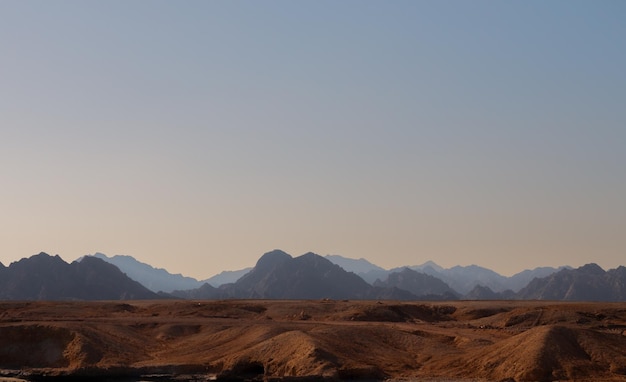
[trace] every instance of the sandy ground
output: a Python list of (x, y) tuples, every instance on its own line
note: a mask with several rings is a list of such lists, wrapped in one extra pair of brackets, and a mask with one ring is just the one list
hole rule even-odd
[(26, 378), (44, 376), (123, 377), (145, 375), (188, 375), (198, 379), (237, 379), (260, 380), (303, 378), (337, 380), (420, 380), (548, 381), (563, 380), (590, 381), (626, 381), (626, 303), (578, 303), (514, 301), (408, 302), (378, 301), (274, 301), (263, 300), (178, 301), (95, 302), (0, 302), (0, 376)]

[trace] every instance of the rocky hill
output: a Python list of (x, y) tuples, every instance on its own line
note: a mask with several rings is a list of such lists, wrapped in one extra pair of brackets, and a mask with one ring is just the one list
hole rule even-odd
[(2, 269), (0, 280), (0, 300), (117, 300), (158, 298), (158, 296), (137, 282), (131, 279), (114, 266), (100, 259), (92, 257), (87, 257), (69, 264), (58, 256), (50, 256), (44, 252), (29, 258), (25, 258)]

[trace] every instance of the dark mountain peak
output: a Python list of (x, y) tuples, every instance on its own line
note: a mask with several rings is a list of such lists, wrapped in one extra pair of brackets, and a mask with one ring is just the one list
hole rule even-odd
[(621, 266), (617, 267), (606, 272), (613, 275), (619, 275), (626, 276), (626, 267), (624, 266)]
[(100, 258), (99, 258), (92, 256), (85, 256), (75, 261), (71, 264), (79, 264), (93, 266), (98, 266), (104, 269), (111, 270), (115, 270), (119, 271), (119, 268), (114, 265), (107, 262)]
[(38, 254), (34, 255), (29, 258), (32, 261), (59, 261), (64, 262), (60, 256), (58, 254), (53, 256), (45, 252), (41, 252)]
[(294, 259), (296, 263), (303, 263), (316, 268), (320, 267), (329, 268), (336, 267), (340, 268), (339, 266), (333, 263), (329, 260), (323, 257), (312, 252), (308, 252)]
[(39, 253), (28, 258), (24, 258), (10, 265), (9, 268), (20, 269), (27, 271), (50, 273), (60, 273), (60, 272), (70, 266), (58, 255), (52, 256), (44, 252)]
[(575, 269), (579, 272), (581, 272), (590, 275), (594, 275), (601, 276), (605, 274), (605, 271), (598, 265), (594, 263), (590, 263)]
[(254, 268), (260, 270), (267, 270), (272, 268), (287, 261), (292, 259), (292, 256), (281, 250), (277, 249), (266, 253), (261, 256), (257, 262)]

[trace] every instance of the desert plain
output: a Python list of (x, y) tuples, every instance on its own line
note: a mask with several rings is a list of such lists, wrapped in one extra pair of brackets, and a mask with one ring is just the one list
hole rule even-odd
[(330, 380), (497, 381), (626, 381), (626, 303), (595, 303), (528, 301), (459, 301), (429, 302), (300, 300), (231, 300), (209, 301), (164, 300), (160, 301), (64, 302), (0, 302), (0, 379), (35, 380), (83, 379), (118, 380)]

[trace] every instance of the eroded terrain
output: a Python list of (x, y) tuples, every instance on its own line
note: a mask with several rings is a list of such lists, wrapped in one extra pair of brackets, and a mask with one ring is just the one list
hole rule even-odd
[(626, 303), (576, 303), (515, 301), (407, 302), (377, 301), (299, 301), (230, 300), (222, 301), (48, 302), (0, 302), (0, 367), (3, 376), (34, 380), (73, 376), (80, 378), (161, 378), (248, 380), (304, 378), (337, 380), (432, 379), (503, 381), (548, 381), (559, 380), (626, 381)]

